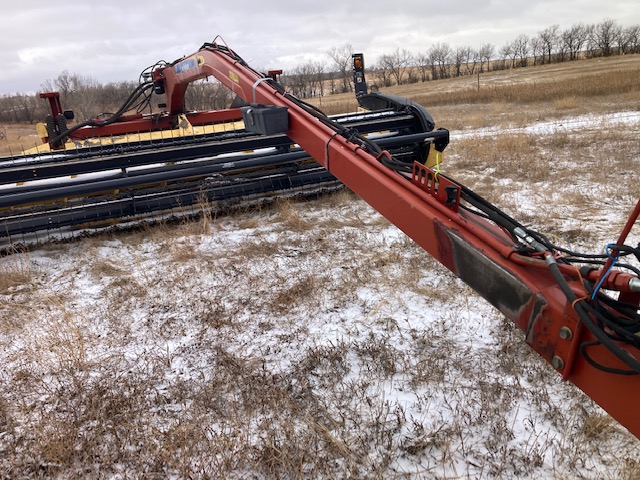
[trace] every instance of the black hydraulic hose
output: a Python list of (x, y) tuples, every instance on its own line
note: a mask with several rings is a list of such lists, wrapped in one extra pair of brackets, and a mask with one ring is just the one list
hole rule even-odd
[[(568, 263), (580, 263), (586, 265), (594, 265), (603, 266), (606, 262), (602, 260), (592, 260), (587, 257), (586, 258), (580, 257), (563, 257), (563, 260)], [(632, 265), (626, 263), (616, 262), (616, 267), (629, 270), (635, 274), (640, 277), (640, 269)]]
[(546, 255), (546, 261), (552, 275), (561, 289), (570, 304), (574, 305), (574, 309), (578, 314), (580, 319), (597, 340), (601, 344), (620, 360), (628, 366), (632, 370), (625, 370), (603, 366), (596, 363), (586, 354), (584, 347), (597, 345), (592, 343), (583, 344), (580, 349), (586, 360), (594, 367), (607, 372), (627, 375), (631, 375), (640, 373), (640, 362), (626, 350), (619, 347), (606, 332), (595, 323), (591, 317), (591, 314), (599, 314), (584, 300), (579, 300), (564, 278), (553, 256), (554, 255)]
[[(595, 368), (614, 374), (632, 375), (640, 373), (640, 361), (628, 351), (618, 345), (615, 341), (621, 341), (638, 347), (638, 341), (635, 337), (635, 332), (639, 329), (634, 322), (630, 321), (628, 325), (620, 325), (622, 319), (607, 312), (599, 312), (584, 299), (578, 300), (575, 294), (568, 284), (561, 272), (552, 253), (554, 246), (541, 235), (526, 228), (496, 207), (485, 200), (467, 187), (461, 186), (462, 198), (480, 211), (482, 215), (509, 231), (512, 235), (522, 238), (524, 234), (533, 236), (526, 241), (535, 247), (537, 251), (548, 252), (546, 260), (552, 275), (569, 303), (573, 305), (580, 319), (597, 340), (597, 342), (585, 342), (580, 347), (580, 351), (587, 362)], [(627, 370), (601, 365), (590, 358), (586, 349), (596, 345), (602, 345), (631, 369)], [(638, 249), (624, 246), (618, 249), (629, 254), (636, 254)], [(618, 302), (612, 299), (611, 302), (616, 302), (616, 306), (610, 305), (616, 312), (623, 314), (625, 310), (620, 311)], [(606, 325), (616, 336), (609, 335), (602, 325)], [(600, 258), (597, 256), (584, 256), (588, 260), (592, 258)], [(566, 258), (561, 261), (570, 263)], [(594, 319), (598, 319), (599, 325)]]
[[(638, 305), (633, 303), (625, 302), (618, 300), (614, 300), (613, 298), (606, 296), (602, 296), (601, 302), (615, 309), (629, 318), (630, 320), (629, 324), (632, 325), (635, 323), (640, 330), (640, 316), (638, 313)], [(640, 337), (637, 337), (636, 341), (640, 343)]]
[(131, 105), (147, 90), (153, 87), (153, 83), (148, 82), (140, 85), (131, 93), (125, 102), (116, 113), (112, 115), (107, 119), (100, 121), (93, 119), (82, 122), (74, 126), (57, 136), (49, 140), (50, 145), (56, 145), (68, 137), (73, 132), (81, 128), (88, 126), (95, 127), (108, 125), (117, 121), (123, 113), (130, 109)]
[[(284, 97), (301, 108), (337, 133), (341, 135), (351, 142), (357, 144), (364, 150), (374, 155), (386, 166), (391, 169), (399, 172), (412, 173), (412, 166), (396, 159), (391, 156), (382, 155), (383, 150), (370, 140), (360, 135), (355, 131), (347, 128), (330, 118), (316, 107), (301, 100), (285, 91), (284, 87), (272, 79), (267, 77), (263, 77), (268, 84), (277, 91)], [(217, 51), (228, 56), (260, 76), (262, 75), (253, 69), (238, 55), (226, 46), (219, 45), (215, 43), (206, 43), (200, 48), (205, 48)]]
[[(489, 219), (501, 227), (505, 228), (515, 239), (516, 235), (514, 232), (518, 227), (526, 231), (526, 228), (507, 214), (464, 185), (460, 185), (462, 199), (472, 205), (479, 210)], [(449, 178), (441, 174), (444, 178)]]

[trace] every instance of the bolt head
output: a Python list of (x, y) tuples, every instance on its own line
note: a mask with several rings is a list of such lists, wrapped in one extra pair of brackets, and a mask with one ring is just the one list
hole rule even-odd
[(558, 356), (554, 356), (552, 359), (552, 364), (555, 369), (560, 369), (564, 368), (564, 362), (562, 358)]
[(573, 334), (571, 329), (565, 326), (560, 329), (559, 334), (560, 338), (565, 339), (563, 340), (568, 340), (572, 338)]

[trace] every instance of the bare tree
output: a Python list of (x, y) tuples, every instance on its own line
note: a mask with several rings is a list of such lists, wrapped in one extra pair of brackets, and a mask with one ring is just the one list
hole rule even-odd
[(396, 48), (393, 54), (395, 58), (398, 67), (396, 70), (396, 79), (399, 85), (404, 83), (405, 74), (408, 75), (410, 68), (414, 62), (414, 58), (410, 51), (406, 49), (402, 49)]
[(420, 81), (420, 78), (418, 72), (415, 67), (415, 65), (411, 65), (406, 71), (406, 83), (412, 84)]
[(321, 96), (323, 93), (323, 83), (324, 65), (320, 62), (310, 61), (295, 68), (290, 75), (287, 76), (286, 83), (288, 87), (294, 95), (305, 98)]
[(600, 53), (597, 46), (596, 38), (594, 34), (595, 27), (594, 23), (586, 26), (587, 32), (587, 39), (585, 43), (584, 54), (586, 58), (592, 58), (599, 55)]
[(451, 61), (452, 50), (448, 43), (442, 43), (438, 42), (430, 47), (427, 53), (432, 67), (432, 72), (434, 79), (449, 78), (449, 65)]
[(34, 123), (37, 119), (44, 118), (44, 102), (39, 99), (37, 95), (15, 93), (14, 95), (5, 95), (0, 98), (0, 121), (13, 123), (22, 122)]
[(379, 83), (386, 87), (391, 86), (393, 82), (393, 61), (388, 54), (384, 54), (379, 57), (377, 65), (376, 73), (380, 81)]
[(561, 33), (561, 42), (565, 45), (569, 55), (569, 60), (573, 61), (579, 58), (579, 55), (587, 41), (589, 34), (588, 28), (583, 23), (574, 24), (574, 25)]
[(114, 112), (120, 108), (120, 107), (131, 93), (139, 85), (135, 82), (129, 81), (124, 81), (122, 82), (116, 82), (108, 83), (100, 87), (97, 93), (98, 97), (98, 103), (102, 112)]
[(57, 90), (60, 94), (61, 103), (65, 104), (73, 93), (77, 87), (77, 82), (78, 78), (76, 74), (72, 74), (65, 70), (59, 74), (59, 75), (51, 84), (55, 87), (50, 90)]
[(528, 36), (524, 34), (520, 34), (513, 42), (514, 55), (519, 59), (518, 66), (522, 67), (526, 67), (528, 63), (528, 59), (530, 50), (529, 43), (530, 45), (530, 40)]
[(632, 26), (623, 29), (620, 26), (617, 30), (617, 38), (615, 41), (618, 47), (618, 53), (621, 55), (633, 53), (637, 53), (638, 38), (640, 31), (640, 26)]
[(569, 47), (564, 40), (562, 33), (559, 33), (558, 36), (557, 46), (556, 48), (554, 60), (557, 62), (564, 62), (568, 60), (570, 56), (570, 52)]
[[(578, 23), (561, 32), (558, 25), (550, 26), (531, 38), (523, 34), (499, 48), (498, 57), (504, 67), (527, 66), (532, 56), (534, 65), (566, 60), (575, 60), (583, 56), (592, 57), (597, 55), (608, 56), (616, 54), (640, 53), (640, 26), (620, 27), (614, 20), (606, 19), (599, 24), (589, 25)], [(394, 52), (380, 56), (377, 69), (369, 68), (370, 75), (381, 85), (388, 86), (408, 82), (423, 81), (488, 71), (497, 67), (495, 47), (489, 43), (483, 45), (477, 50), (469, 46), (451, 48), (447, 43), (438, 43), (414, 57), (407, 49), (396, 48)], [(100, 113), (115, 112), (137, 85), (133, 82), (122, 82), (103, 85), (92, 78), (64, 70), (57, 78), (46, 80), (41, 87), (46, 91), (59, 91), (63, 106), (75, 110), (78, 118), (91, 118)], [(323, 95), (325, 86), (329, 85), (332, 93), (352, 91), (352, 62), (353, 48), (349, 43), (339, 47), (333, 47), (327, 52), (333, 61), (331, 73), (325, 73), (325, 65), (320, 62), (308, 62), (297, 67), (284, 79), (293, 94), (303, 97)], [(0, 120), (33, 122), (44, 115), (47, 103), (34, 96), (17, 94), (0, 98)], [(186, 92), (186, 106), (196, 109), (218, 109), (227, 107), (231, 99), (230, 91), (218, 82), (194, 82)]]
[(21, 111), (24, 122), (26, 121), (33, 124), (36, 119), (36, 113), (38, 110), (38, 98), (34, 95), (16, 95), (16, 101), (17, 105)]
[(72, 96), (73, 102), (71, 103), (79, 119), (88, 119), (96, 116), (104, 111), (103, 106), (99, 104), (99, 92), (103, 86), (94, 78), (89, 76), (76, 75), (74, 75), (75, 89)]
[(403, 83), (406, 72), (413, 60), (411, 53), (405, 49), (401, 50), (398, 46), (391, 54), (382, 55), (380, 58), (379, 63), (384, 65), (386, 69), (388, 69), (395, 80), (397, 85), (401, 85)]
[(312, 82), (312, 90), (315, 96), (324, 96), (324, 90), (325, 68), (324, 64), (320, 60), (315, 62), (311, 62), (312, 76), (311, 80)]
[[(553, 25), (537, 33), (544, 50), (544, 52), (547, 58), (547, 63), (551, 63), (552, 59), (552, 55), (557, 47), (559, 36), (559, 25)], [(542, 62), (544, 64), (544, 56)]]
[(542, 64), (544, 63), (545, 47), (544, 43), (539, 36), (537, 36), (532, 38), (530, 43), (531, 47), (531, 53), (533, 57), (533, 65)]
[(352, 70), (351, 66), (352, 60), (352, 56), (354, 52), (353, 48), (351, 44), (346, 44), (340, 47), (333, 47), (327, 52), (333, 61), (339, 75), (339, 77), (342, 81), (342, 93), (352, 91)]
[(16, 104), (15, 96), (9, 95), (5, 95), (0, 98), (0, 121), (7, 122), (16, 122), (16, 123), (20, 121), (19, 114), (20, 116), (20, 111)]
[(297, 66), (288, 73), (285, 78), (281, 80), (290, 92), (294, 95), (298, 97), (307, 97), (307, 79), (304, 70), (304, 66)]
[(509, 68), (514, 68), (516, 63), (516, 55), (514, 45), (512, 41), (506, 43), (500, 48), (499, 53), (500, 58), (502, 62), (502, 68), (507, 68), (507, 65), (509, 65)]
[(477, 65), (479, 60), (479, 52), (471, 47), (469, 46), (463, 46), (460, 51), (463, 59), (463, 63), (465, 66), (466, 74), (471, 75), (475, 74)]
[(235, 94), (223, 84), (216, 79), (206, 78), (190, 83), (185, 93), (185, 108), (189, 110), (216, 110), (228, 108), (235, 97)]
[(204, 109), (207, 102), (207, 91), (209, 86), (208, 79), (203, 79), (196, 81), (189, 84), (185, 92), (185, 97), (184, 99), (186, 108), (190, 110), (199, 110)]
[(627, 52), (623, 52), (631, 54), (636, 53), (640, 53), (640, 25), (634, 25), (636, 26), (631, 26), (625, 29), (624, 32), (626, 39)]
[(420, 80), (423, 82), (430, 80), (429, 72), (430, 72), (429, 58), (426, 53), (422, 52), (415, 56), (415, 62), (419, 72), (420, 76)]
[(471, 49), (467, 45), (462, 47), (456, 47), (452, 54), (454, 66), (454, 76), (457, 77), (462, 75), (462, 66), (468, 61), (469, 57), (469, 52)]
[(619, 37), (621, 28), (613, 19), (607, 19), (602, 22), (595, 25), (592, 34), (594, 45), (599, 51), (602, 56), (611, 56), (614, 52), (615, 42)]
[(478, 51), (478, 55), (480, 62), (480, 73), (484, 72), (484, 64), (488, 65), (487, 66), (487, 71), (490, 71), (490, 63), (495, 54), (495, 46), (489, 43), (485, 43)]
[(69, 72), (65, 69), (55, 80), (47, 80), (42, 86), (45, 91), (58, 91), (60, 94), (60, 99), (64, 108), (73, 109), (78, 117), (85, 119), (94, 117), (98, 114), (101, 106), (98, 102), (98, 93), (102, 87), (98, 81), (91, 77)]
[(436, 81), (439, 77), (439, 73), (437, 67), (437, 57), (432, 54), (431, 49), (427, 52), (428, 63), (431, 74), (431, 78)]

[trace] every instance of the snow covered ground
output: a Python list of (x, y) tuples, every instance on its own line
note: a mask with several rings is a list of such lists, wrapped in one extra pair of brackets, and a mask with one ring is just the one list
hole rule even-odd
[(603, 130), (607, 128), (626, 127), (637, 128), (640, 123), (640, 112), (632, 110), (609, 113), (584, 115), (567, 117), (557, 120), (542, 121), (527, 125), (523, 125), (504, 128), (505, 127), (482, 128), (484, 129), (470, 128), (452, 132), (452, 136), (453, 140), (468, 137), (479, 137), (497, 135), (507, 135), (517, 133), (522, 133), (530, 135), (545, 135), (554, 134), (560, 131), (571, 133), (581, 133), (587, 130)]
[[(138, 232), (104, 235), (67, 244), (52, 245), (0, 259), (0, 473), (0, 477), (58, 476), (62, 477), (251, 478), (632, 478), (639, 473), (639, 442), (570, 384), (563, 383), (554, 371), (524, 344), (522, 332), (363, 202), (345, 191), (312, 202), (287, 201), (218, 218), (204, 217), (198, 222), (163, 225)], [(625, 221), (620, 207), (630, 201), (622, 194), (600, 203), (597, 216), (566, 205), (567, 196), (538, 190), (534, 181), (509, 189), (514, 180), (506, 174), (492, 184), (498, 198), (518, 200), (506, 207), (542, 223), (547, 217), (535, 217), (537, 199), (554, 212), (553, 228), (573, 234), (572, 243), (604, 245)], [(584, 238), (571, 232), (583, 222), (595, 224), (599, 232)], [(583, 170), (558, 157), (554, 168)], [(526, 135), (542, 135), (548, 125), (528, 129)], [(448, 167), (454, 171), (462, 162), (455, 152)], [(453, 139), (472, 133), (452, 132)]]

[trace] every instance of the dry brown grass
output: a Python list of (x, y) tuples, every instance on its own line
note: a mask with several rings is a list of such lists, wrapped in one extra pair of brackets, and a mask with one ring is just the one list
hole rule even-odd
[[(14, 351), (7, 360), (14, 366), (0, 391), (0, 472), (10, 478), (135, 476), (198, 478), (243, 478), (244, 473), (268, 478), (352, 478), (511, 477), (534, 476), (552, 454), (560, 473), (576, 469), (593, 441), (606, 446), (620, 438), (617, 426), (589, 407), (582, 410), (557, 404), (557, 376), (538, 360), (508, 323), (496, 325), (498, 351), (455, 340), (462, 332), (481, 331), (474, 295), (404, 236), (378, 243), (375, 248), (356, 249), (354, 245), (371, 246), (371, 239), (389, 227), (371, 210), (328, 223), (308, 202), (288, 202), (260, 210), (264, 220), (253, 226), (252, 211), (236, 217), (220, 217), (211, 226), (212, 236), (201, 235), (200, 224), (178, 241), (162, 229), (145, 231), (146, 242), (140, 242), (135, 233), (75, 245), (78, 264), (69, 266), (70, 289), (95, 276), (113, 277), (106, 294), (83, 306), (71, 298), (48, 297), (20, 315), (25, 329), (38, 328), (37, 340)], [(544, 419), (530, 412), (531, 437), (518, 443), (517, 403), (523, 401), (544, 413)], [(416, 301), (414, 294), (425, 300), (420, 306), (447, 304), (440, 317), (406, 326), (420, 318), (407, 307)], [(317, 315), (335, 314), (361, 304), (362, 317), (343, 322), (313, 320)], [(321, 201), (341, 211), (359, 201), (350, 192), (340, 192)], [(548, 421), (559, 431), (582, 428), (561, 443), (557, 435), (536, 426)], [(615, 478), (631, 478), (637, 468), (626, 454)], [(223, 239), (224, 231), (242, 233), (247, 222), (250, 235), (234, 246)], [(412, 401), (396, 403), (389, 395), (390, 384), (407, 393)], [(357, 293), (361, 289), (387, 292), (375, 303)], [(164, 264), (161, 277), (152, 274), (149, 262)], [(458, 304), (452, 296), (458, 290), (472, 303)], [(308, 324), (328, 329), (324, 335), (313, 334)], [(170, 253), (185, 248), (198, 254), (194, 257)], [(99, 255), (108, 247), (120, 258)], [(407, 462), (415, 468), (403, 471), (398, 462)], [(277, 267), (287, 261), (286, 277)], [(136, 263), (124, 260), (138, 251)], [(259, 229), (272, 220), (277, 228)], [(291, 230), (302, 220), (303, 229)]]
[(558, 99), (553, 102), (553, 105), (556, 110), (572, 110), (578, 107), (580, 102), (578, 98), (574, 95), (570, 95)]
[(499, 102), (510, 104), (527, 104), (558, 101), (566, 98), (568, 92), (584, 100), (585, 98), (607, 96), (614, 92), (618, 95), (633, 94), (640, 98), (640, 87), (637, 81), (638, 72), (633, 70), (623, 71), (603, 72), (577, 78), (566, 77), (545, 79), (541, 81), (523, 82), (492, 83), (476, 88), (471, 87), (465, 90), (459, 90), (451, 92), (447, 95), (427, 93), (416, 96), (414, 100), (424, 105), (473, 104), (478, 103), (482, 104)]
[[(4, 365), (0, 375), (0, 478), (538, 478), (605, 478), (627, 480), (639, 477), (638, 442), (560, 378), (523, 341), (521, 333), (406, 237), (395, 234), (389, 223), (346, 189), (310, 202), (284, 199), (223, 215), (203, 200), (198, 220), (167, 223), (118, 234), (111, 233), (0, 260), (0, 349)], [(634, 175), (639, 147), (632, 128), (559, 129), (543, 135), (518, 131), (517, 127), (545, 119), (610, 107), (611, 93), (582, 98), (568, 91), (542, 102), (534, 101), (516, 110), (507, 100), (469, 106), (441, 105), (444, 127), (450, 117), (462, 127), (503, 125), (514, 130), (508, 133), (451, 139), (445, 170), (528, 224), (542, 226), (548, 235), (582, 247), (600, 243), (615, 231), (613, 220), (594, 224), (604, 199), (626, 211), (640, 192)], [(38, 267), (41, 260), (58, 264), (59, 270)]]
[(27, 124), (0, 124), (0, 132), (4, 134), (4, 138), (0, 140), (0, 156), (8, 156), (20, 154), (24, 150), (29, 149), (42, 144), (41, 140), (36, 133), (35, 125)]
[(16, 251), (12, 255), (5, 257), (0, 257), (0, 294), (8, 294), (16, 291), (16, 289), (21, 290), (27, 289), (33, 282), (35, 273), (28, 252), (23, 253)]
[[(384, 88), (382, 92), (407, 97), (429, 108), (438, 124), (447, 128), (500, 126), (518, 119), (525, 122), (557, 117), (558, 113), (569, 111), (573, 113), (598, 113), (621, 109), (640, 109), (640, 87), (637, 81), (638, 71), (640, 67), (640, 54), (603, 59), (589, 60), (485, 73), (481, 75), (479, 89), (476, 76), (472, 76)], [(311, 101), (330, 114), (355, 110), (356, 104), (350, 94), (342, 94)], [(521, 105), (528, 105), (526, 110)]]
[[(637, 78), (640, 65), (640, 55), (622, 56), (483, 73), (480, 78), (480, 89), (475, 76), (471, 76), (383, 88), (383, 92), (407, 97), (429, 108), (440, 125), (453, 129), (465, 126), (481, 127), (502, 125), (517, 118), (524, 122), (529, 115), (517, 106), (536, 104), (534, 115), (539, 119), (557, 116), (559, 112), (579, 113), (609, 111), (617, 105), (630, 109), (640, 109), (640, 87)], [(3, 125), (7, 139), (0, 141), (0, 155), (16, 154), (41, 143), (33, 125), (22, 124), (18, 125)], [(355, 111), (358, 105), (352, 94), (339, 94), (308, 100), (329, 115)]]
[(304, 217), (293, 204), (291, 200), (287, 198), (277, 199), (275, 205), (277, 213), (277, 220), (283, 223), (286, 229), (294, 232), (298, 232), (307, 230), (311, 227)]

